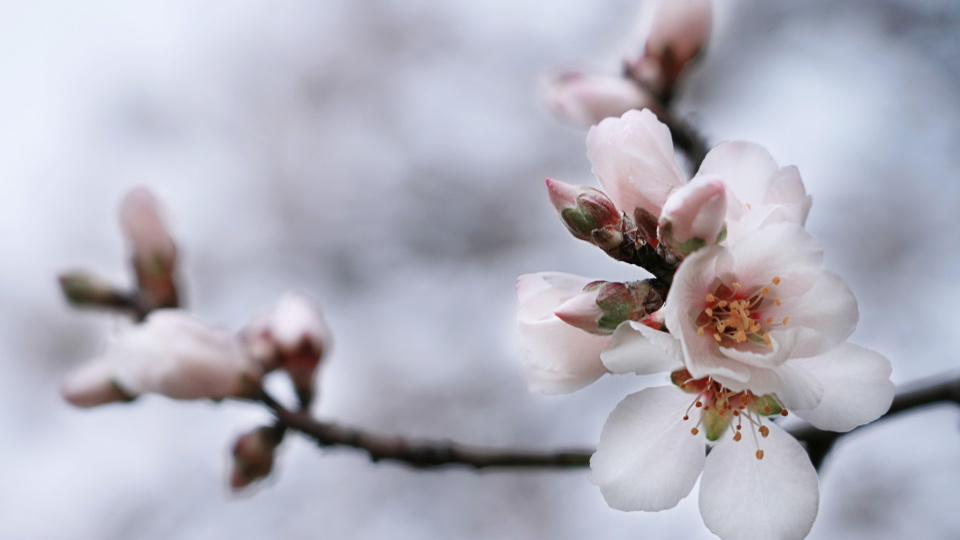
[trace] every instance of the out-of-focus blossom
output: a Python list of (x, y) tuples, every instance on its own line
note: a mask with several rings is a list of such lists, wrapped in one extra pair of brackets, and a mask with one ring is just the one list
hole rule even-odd
[(275, 458), (275, 451), (282, 441), (285, 429), (272, 426), (262, 426), (240, 436), (236, 441), (233, 447), (233, 461), (229, 483), (232, 491), (240, 491), (257, 481), (268, 476), (272, 470)]
[(578, 276), (556, 272), (521, 275), (517, 281), (517, 291), (520, 303), (518, 318), (518, 343), (523, 361), (522, 366), (530, 392), (551, 394), (568, 393), (588, 385), (607, 372), (600, 360), (600, 352), (609, 345), (610, 337), (591, 334), (564, 322), (554, 313), (562, 304), (580, 294), (592, 280)]
[(726, 188), (720, 177), (698, 176), (698, 177), (672, 193), (665, 203), (659, 221), (659, 238), (660, 244), (667, 246), (681, 257), (705, 246), (713, 245), (722, 239), (726, 215)]
[(306, 405), (312, 401), (314, 389), (314, 375), (325, 352), (329, 348), (330, 332), (319, 308), (313, 300), (301, 294), (289, 292), (285, 294), (275, 306), (252, 320), (243, 331), (243, 339), (249, 353), (267, 370), (282, 369), (290, 375), (302, 404)]
[(179, 303), (176, 281), (177, 248), (161, 216), (160, 204), (150, 191), (141, 186), (128, 192), (121, 203), (120, 212), (120, 224), (131, 250), (132, 260), (144, 305), (148, 310), (163, 307), (177, 307)]
[(710, 37), (712, 25), (712, 0), (659, 0), (654, 7), (642, 56), (628, 65), (629, 74), (644, 86), (662, 97), (671, 94), (677, 81), (686, 70), (691, 62), (706, 46)]
[[(127, 329), (108, 345), (104, 353), (71, 376), (63, 388), (64, 397), (77, 406), (89, 406), (130, 398), (146, 393), (156, 393), (177, 399), (216, 399), (245, 396), (258, 385), (262, 374), (262, 368), (247, 355), (238, 339), (228, 331), (212, 327), (188, 314), (179, 310), (160, 310), (151, 314), (143, 324)], [(111, 393), (111, 386), (118, 392)]]
[(544, 98), (553, 113), (563, 121), (577, 127), (588, 128), (609, 117), (618, 117), (628, 110), (648, 108), (656, 108), (657, 102), (636, 83), (621, 76), (598, 76), (569, 71), (546, 78)]
[(550, 199), (568, 230), (577, 238), (593, 243), (605, 250), (616, 249), (622, 242), (623, 219), (621, 213), (610, 199), (602, 192), (594, 188), (583, 186), (575, 186), (552, 179), (547, 179), (546, 182)]
[(654, 223), (671, 192), (683, 185), (684, 176), (676, 161), (670, 131), (649, 109), (638, 111), (629, 111), (619, 118), (608, 118), (590, 130), (587, 137), (587, 156), (604, 191), (619, 209), (639, 222), (644, 219), (638, 213), (652, 216)]

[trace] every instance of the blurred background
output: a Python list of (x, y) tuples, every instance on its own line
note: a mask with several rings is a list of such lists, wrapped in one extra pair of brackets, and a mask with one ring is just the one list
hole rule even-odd
[[(492, 1), (380, 0), (182, 2), (178, 1), (0, 2), (0, 460), (0, 539), (515, 538), (712, 539), (699, 517), (696, 492), (669, 512), (626, 514), (609, 509), (583, 470), (525, 473), (410, 470), (390, 463), (373, 465), (353, 451), (321, 451), (296, 436), (286, 441), (273, 479), (253, 496), (231, 496), (225, 486), (233, 438), (270, 418), (256, 405), (175, 402), (154, 396), (91, 410), (71, 409), (57, 394), (63, 375), (99, 350), (119, 322), (108, 314), (70, 311), (54, 280), (64, 269), (85, 268), (131, 284), (116, 215), (119, 198), (131, 186), (146, 184), (166, 203), (172, 229), (180, 242), (188, 306), (203, 318), (235, 329), (290, 288), (319, 299), (336, 336), (323, 371), (317, 415), (372, 430), (477, 443), (538, 447), (594, 445), (607, 415), (619, 400), (649, 380), (610, 376), (574, 395), (553, 397), (527, 394), (514, 345), (515, 276), (526, 271), (557, 270), (608, 279), (636, 277), (636, 271), (569, 237), (546, 199), (544, 177), (592, 184), (582, 132), (556, 124), (537, 98), (537, 78), (546, 67), (588, 66), (615, 73), (640, 7), (638, 0)], [(898, 383), (960, 368), (954, 322), (960, 300), (960, 3), (949, 0), (717, 0), (713, 43), (677, 105), (713, 143), (738, 137), (762, 143), (783, 164), (797, 164), (815, 203), (807, 227), (826, 245), (826, 266), (844, 276), (860, 299), (861, 321), (853, 340), (890, 356)], [(820, 516), (809, 538), (960, 538), (960, 413), (944, 406), (907, 415), (843, 438), (822, 468)]]

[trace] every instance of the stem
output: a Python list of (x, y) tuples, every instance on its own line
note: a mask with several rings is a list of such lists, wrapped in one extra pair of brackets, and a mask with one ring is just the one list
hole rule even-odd
[[(418, 469), (436, 468), (447, 466), (466, 466), (474, 469), (495, 468), (567, 468), (588, 466), (593, 449), (555, 451), (530, 451), (465, 445), (447, 441), (415, 440), (402, 437), (370, 433), (358, 429), (316, 420), (306, 412), (294, 412), (287, 409), (264, 391), (256, 398), (273, 411), (280, 423), (309, 437), (322, 447), (338, 446), (358, 449), (366, 453), (373, 462), (386, 460), (404, 463)], [(943, 376), (935, 378), (938, 382), (913, 383), (897, 393), (889, 411), (873, 423), (890, 418), (900, 413), (941, 403), (960, 405), (960, 374), (945, 381)], [(812, 462), (817, 468), (838, 439), (859, 429), (844, 433), (821, 431), (809, 425), (803, 425), (788, 431), (806, 446)]]

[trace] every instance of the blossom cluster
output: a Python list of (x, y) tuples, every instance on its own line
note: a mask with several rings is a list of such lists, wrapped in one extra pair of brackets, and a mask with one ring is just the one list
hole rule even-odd
[(555, 272), (521, 275), (517, 287), (520, 303), (519, 336), (524, 372), (532, 392), (567, 393), (588, 385), (606, 373), (667, 374), (664, 386), (647, 388), (626, 397), (608, 417), (591, 463), (591, 479), (611, 507), (622, 510), (658, 511), (672, 507), (689, 494), (700, 478), (700, 511), (707, 527), (723, 539), (798, 539), (807, 536), (818, 511), (817, 474), (804, 448), (774, 420), (792, 413), (820, 429), (843, 432), (874, 420), (888, 410), (894, 394), (890, 362), (882, 355), (846, 341), (859, 319), (856, 297), (840, 277), (822, 267), (823, 249), (804, 227), (811, 204), (796, 166), (781, 167), (763, 147), (743, 141), (724, 142), (710, 150), (698, 171), (688, 182), (676, 161), (669, 129), (648, 109), (601, 121), (587, 135), (587, 154), (601, 189), (574, 186), (548, 179), (548, 193), (564, 224), (577, 238), (591, 242), (618, 259), (646, 267), (655, 259), (654, 278), (626, 283), (612, 283)]
[[(126, 310), (143, 321), (123, 327), (96, 357), (83, 364), (69, 375), (61, 390), (63, 397), (74, 406), (89, 407), (131, 401), (143, 394), (153, 393), (180, 400), (255, 398), (265, 375), (276, 370), (287, 374), (304, 409), (314, 401), (315, 374), (331, 339), (325, 321), (315, 301), (299, 293), (288, 292), (272, 307), (253, 317), (238, 334), (208, 323), (181, 308), (177, 286), (177, 248), (160, 213), (159, 203), (147, 189), (137, 187), (125, 197), (120, 209), (120, 223), (130, 247), (131, 260), (138, 287), (133, 293), (124, 292), (82, 270), (61, 276), (61, 286), (67, 298), (75, 305)], [(234, 444), (230, 487), (239, 490), (270, 474), (276, 449), (282, 441), (285, 428), (278, 424), (257, 428), (240, 436)]]

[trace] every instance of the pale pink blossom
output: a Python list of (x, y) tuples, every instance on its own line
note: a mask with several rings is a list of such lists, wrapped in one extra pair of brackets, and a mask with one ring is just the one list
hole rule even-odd
[(686, 255), (702, 247), (712, 245), (722, 239), (721, 234), (725, 235), (726, 207), (726, 188), (722, 180), (717, 177), (703, 175), (695, 178), (690, 182), (672, 193), (665, 203), (659, 221), (659, 241), (675, 250), (680, 255)]
[(160, 310), (153, 313), (141, 324), (121, 332), (99, 357), (93, 360), (69, 379), (63, 389), (64, 396), (75, 405), (88, 406), (108, 401), (108, 388), (113, 385), (122, 395), (130, 398), (146, 393), (156, 393), (177, 399), (224, 398), (234, 396), (244, 396), (258, 384), (261, 376), (261, 369), (244, 351), (239, 341), (232, 333), (209, 325), (180, 310)]
[(589, 130), (587, 138), (587, 156), (604, 191), (613, 201), (616, 207), (634, 219), (638, 208), (652, 216), (656, 221), (669, 194), (684, 184), (684, 176), (676, 161), (670, 130), (648, 108), (641, 111), (629, 111), (619, 118), (607, 118)]
[(134, 267), (142, 294), (149, 307), (176, 307), (178, 303), (175, 279), (177, 249), (162, 217), (159, 203), (150, 191), (143, 187), (138, 187), (128, 192), (121, 203), (120, 212), (120, 220), (121, 228), (129, 244)]
[(578, 276), (556, 272), (543, 272), (521, 275), (517, 281), (517, 291), (520, 303), (518, 318), (518, 343), (523, 361), (522, 366), (530, 391), (549, 394), (569, 393), (588, 385), (607, 372), (600, 360), (600, 353), (609, 345), (609, 336), (594, 335), (564, 322), (554, 313), (562, 304), (581, 293), (591, 280)]
[(565, 72), (558, 75), (549, 77), (545, 85), (545, 101), (552, 111), (562, 120), (576, 127), (587, 128), (609, 117), (618, 117), (628, 110), (654, 107), (657, 103), (635, 83), (621, 76), (598, 76), (575, 72)]
[(812, 204), (812, 199), (806, 192), (796, 166), (780, 167), (767, 150), (760, 146), (746, 141), (730, 141), (718, 144), (706, 156), (694, 180), (701, 177), (722, 179), (727, 188), (727, 214), (728, 242), (734, 241), (746, 233), (772, 223), (786, 222), (804, 225)]

